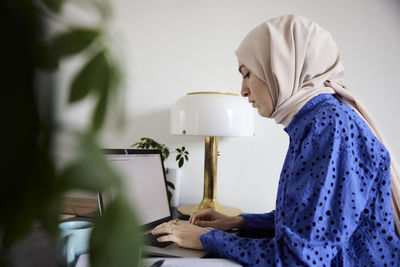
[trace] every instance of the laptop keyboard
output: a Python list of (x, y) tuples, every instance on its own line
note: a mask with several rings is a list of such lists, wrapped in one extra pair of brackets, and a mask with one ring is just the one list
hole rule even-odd
[(157, 239), (158, 238), (166, 234), (152, 235), (151, 233), (147, 233), (146, 235), (145, 233), (145, 240), (147, 240), (147, 244), (151, 246), (153, 246), (163, 248), (169, 245), (175, 243), (171, 241), (165, 242), (158, 242)]

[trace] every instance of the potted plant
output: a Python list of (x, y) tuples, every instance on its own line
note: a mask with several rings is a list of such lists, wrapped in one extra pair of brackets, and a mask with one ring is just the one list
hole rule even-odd
[[(2, 85), (9, 90), (3, 90), (3, 110), (13, 110), (12, 116), (5, 116), (3, 121), (6, 126), (4, 148), (9, 153), (2, 167), (3, 176), (0, 191), (1, 214), (0, 219), (0, 266), (19, 265), (22, 254), (28, 259), (31, 266), (39, 266), (46, 262), (52, 262), (54, 255), (52, 245), (59, 233), (60, 212), (62, 207), (62, 199), (68, 191), (76, 190), (96, 193), (113, 188), (117, 194), (103, 215), (95, 220), (95, 225), (90, 238), (90, 266), (123, 266), (129, 264), (133, 266), (140, 263), (142, 256), (142, 235), (139, 230), (139, 222), (124, 192), (120, 177), (107, 163), (98, 144), (99, 135), (109, 109), (116, 105), (114, 94), (118, 92), (121, 69), (111, 47), (114, 42), (107, 27), (111, 16), (111, 8), (106, 1), (78, 1), (56, 0), (23, 1), (5, 0), (0, 3), (2, 27), (6, 31), (7, 41), (2, 43), (2, 64)], [(62, 124), (57, 115), (61, 86), (58, 84), (67, 84), (68, 94), (68, 103), (72, 105), (90, 98), (95, 107), (91, 111), (92, 117), (86, 128), (72, 130)], [(58, 146), (54, 140), (60, 132), (71, 136), (78, 143), (70, 149), (76, 157), (65, 166), (58, 166), (52, 151), (58, 151)], [(80, 25), (79, 19), (71, 21), (64, 10), (81, 11), (82, 15), (88, 13), (96, 17), (95, 23)], [(78, 67), (71, 79), (66, 82), (62, 74), (64, 64)], [(44, 251), (38, 255), (34, 255), (33, 245), (43, 247)], [(66, 63), (73, 57), (77, 64)], [(22, 249), (26, 253), (14, 253)], [(42, 233), (54, 240), (48, 240)]]
[[(164, 144), (159, 143), (153, 139), (145, 137), (141, 137), (139, 142), (134, 143), (132, 146), (133, 147), (141, 149), (157, 149), (161, 151), (163, 163), (169, 157), (170, 153), (170, 149)], [(170, 180), (166, 180), (167, 188), (168, 198), (172, 206), (176, 206), (178, 200), (171, 201), (173, 196), (172, 194), (172, 190), (175, 190), (175, 196), (178, 196), (178, 183), (176, 186), (171, 180), (172, 177), (169, 175), (170, 171), (164, 164), (165, 173), (171, 177)], [(183, 145), (181, 148), (176, 148), (172, 153), (177, 153), (175, 159), (177, 163), (179, 169), (184, 165), (185, 161), (189, 161), (189, 153)], [(178, 172), (174, 172), (176, 176), (178, 176)], [(175, 177), (174, 176), (176, 182), (179, 177)]]

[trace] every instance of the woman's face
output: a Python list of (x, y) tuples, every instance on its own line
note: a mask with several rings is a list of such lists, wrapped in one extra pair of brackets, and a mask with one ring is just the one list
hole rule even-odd
[(258, 112), (261, 116), (269, 118), (274, 110), (273, 104), (270, 92), (268, 87), (266, 83), (265, 83), (251, 72), (245, 65), (239, 63), (239, 71), (243, 78), (242, 83), (241, 94), (243, 97), (247, 97), (249, 101), (254, 107), (258, 109)]

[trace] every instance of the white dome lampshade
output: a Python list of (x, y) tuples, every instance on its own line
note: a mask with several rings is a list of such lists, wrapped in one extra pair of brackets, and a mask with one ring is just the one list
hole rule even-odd
[(236, 208), (221, 205), (216, 201), (217, 156), (219, 155), (218, 148), (218, 137), (227, 136), (235, 136), (250, 137), (254, 136), (254, 127), (255, 121), (254, 110), (248, 102), (237, 94), (224, 92), (197, 92), (193, 93), (189, 93), (178, 100), (171, 109), (171, 135), (188, 135), (205, 136), (205, 151), (204, 184), (203, 201), (198, 205), (187, 205), (178, 207), (178, 211), (185, 215), (191, 215), (194, 211), (206, 209), (210, 208), (228, 215), (238, 215), (242, 212)]
[(245, 99), (234, 93), (212, 92), (199, 92), (195, 93), (189, 93), (178, 100), (171, 109), (171, 135), (188, 135), (211, 136), (237, 136), (250, 137), (254, 136), (254, 127), (255, 121), (254, 110), (251, 106)]

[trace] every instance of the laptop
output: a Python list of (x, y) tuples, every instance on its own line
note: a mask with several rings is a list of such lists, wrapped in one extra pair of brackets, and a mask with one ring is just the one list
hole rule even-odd
[[(173, 219), (170, 205), (168, 201), (166, 179), (160, 150), (130, 149), (104, 149), (106, 158), (114, 168), (120, 175), (128, 198), (132, 207), (134, 207), (140, 221), (141, 228), (144, 234), (149, 234), (154, 227), (164, 222), (167, 222)], [(172, 243), (165, 247), (159, 247), (145, 244), (143, 253), (146, 255), (178, 257), (203, 257), (208, 253), (204, 250), (199, 250), (183, 248), (179, 247), (176, 243)], [(112, 192), (103, 192), (98, 194), (99, 198), (100, 214), (102, 214), (104, 208), (112, 198)]]

